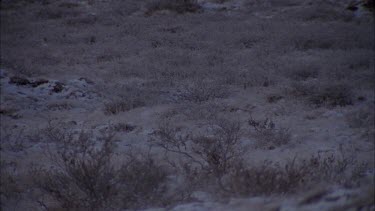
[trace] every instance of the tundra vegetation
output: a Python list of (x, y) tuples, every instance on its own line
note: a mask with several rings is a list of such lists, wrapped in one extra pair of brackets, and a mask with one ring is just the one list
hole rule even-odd
[(374, 114), (374, 1), (352, 1), (260, 0), (78, 0), (2, 0), (1, 4), (0, 117), (0, 198), (1, 210), (190, 210), (242, 210), (246, 209), (263, 210), (288, 209), (303, 210), (374, 210), (375, 119)]

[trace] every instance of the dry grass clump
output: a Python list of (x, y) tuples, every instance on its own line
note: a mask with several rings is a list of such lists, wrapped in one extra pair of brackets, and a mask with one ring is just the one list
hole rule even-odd
[(344, 84), (333, 84), (335, 85), (331, 85), (324, 87), (320, 87), (313, 95), (309, 97), (309, 101), (313, 104), (319, 106), (326, 105), (334, 107), (337, 106), (343, 106), (352, 105), (353, 103), (353, 95), (351, 90), (350, 87)]
[(119, 99), (114, 100), (111, 102), (105, 104), (104, 107), (104, 113), (107, 115), (113, 115), (133, 109), (140, 107), (146, 106), (146, 100), (144, 96), (140, 96), (139, 93), (132, 93), (134, 92), (127, 94), (127, 96), (124, 96)]
[(64, 101), (58, 101), (56, 102), (52, 102), (47, 105), (47, 109), (53, 111), (69, 110), (73, 108), (74, 107), (70, 102)]
[(297, 159), (295, 158), (283, 165), (269, 161), (266, 161), (260, 166), (247, 167), (240, 164), (230, 173), (226, 184), (228, 188), (232, 193), (244, 196), (253, 195), (285, 194), (293, 192), (319, 184), (331, 184), (352, 185), (356, 185), (357, 179), (360, 178), (366, 168), (365, 165), (359, 165), (352, 157), (346, 158), (340, 158), (332, 154), (325, 156), (317, 155), (305, 160)]
[(130, 101), (124, 100), (120, 100), (116, 101), (105, 104), (104, 113), (108, 115), (114, 115), (119, 113), (122, 112), (128, 111), (135, 108), (145, 106), (145, 104), (143, 101), (139, 100)]
[(228, 91), (227, 90), (226, 91), (224, 86), (215, 81), (211, 82), (212, 81), (196, 80), (198, 81), (186, 82), (189, 83), (179, 89), (178, 92), (174, 93), (172, 97), (174, 101), (179, 102), (187, 102), (200, 103), (215, 99), (216, 98), (224, 98), (228, 95)]
[(248, 122), (248, 124), (255, 130), (256, 146), (258, 148), (267, 149), (271, 150), (281, 146), (286, 145), (290, 142), (291, 138), (291, 134), (288, 128), (276, 128), (276, 126), (274, 122), (268, 118), (262, 121), (253, 120), (252, 116)]
[(114, 115), (123, 112), (131, 110), (137, 108), (156, 104), (163, 100), (161, 96), (159, 84), (153, 84), (149, 83), (145, 84), (140, 84), (136, 83), (134, 84), (120, 85), (116, 84), (112, 86), (111, 84), (107, 87), (100, 87), (102, 94), (102, 96), (108, 99), (104, 106), (104, 113), (107, 115)]
[(121, 122), (116, 124), (111, 125), (111, 127), (114, 131), (119, 132), (130, 132), (136, 129), (137, 127), (137, 126), (126, 123)]
[(154, 12), (162, 10), (168, 10), (176, 12), (180, 14), (186, 13), (191, 12), (189, 13), (197, 12), (201, 10), (201, 6), (197, 3), (197, 0), (155, 0), (150, 2), (147, 6), (146, 16), (147, 15), (152, 15)]
[(332, 107), (341, 106), (341, 107), (353, 104), (353, 95), (351, 87), (346, 84), (342, 83), (335, 83), (331, 84), (325, 83), (307, 83), (300, 82), (296, 83), (292, 83), (292, 87), (290, 91), (292, 95), (299, 97), (305, 98), (311, 104), (318, 107), (325, 106)]
[(160, 165), (158, 161), (151, 157), (149, 154), (141, 153), (137, 156), (129, 153), (130, 157), (127, 163), (119, 170), (118, 175), (119, 187), (120, 191), (119, 193), (123, 208), (146, 208), (150, 206), (164, 206), (172, 202), (166, 195), (168, 172), (166, 168)]

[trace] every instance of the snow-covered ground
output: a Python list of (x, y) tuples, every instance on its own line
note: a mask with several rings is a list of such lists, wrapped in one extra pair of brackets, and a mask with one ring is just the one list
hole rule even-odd
[[(1, 1), (1, 67), (0, 71), (1, 163), (1, 210), (121, 210), (128, 209), (165, 210), (374, 210), (374, 59), (374, 27), (373, 12), (360, 7), (356, 12), (347, 10), (348, 1), (266, 0), (198, 1), (199, 6), (186, 13), (176, 9), (151, 7), (149, 1), (92, 0), (82, 1), (24, 1)], [(72, 140), (82, 132), (91, 133), (92, 143), (99, 141), (99, 134), (110, 132), (115, 146), (109, 165), (116, 169), (135, 158), (141, 163), (122, 171), (131, 173), (123, 181), (115, 176), (105, 177), (109, 187), (116, 187), (119, 194), (105, 195), (98, 181), (91, 195), (85, 192), (85, 179), (82, 184), (66, 167), (73, 164), (56, 158), (72, 147), (75, 154), (68, 159), (79, 159), (78, 146), (60, 143), (55, 140), (68, 140), (59, 133), (72, 133)], [(193, 140), (224, 141), (225, 134), (237, 141), (232, 150), (245, 153), (233, 156), (243, 161), (243, 171), (229, 158), (230, 166), (216, 177), (212, 166), (223, 167), (201, 153), (216, 152), (210, 146), (220, 148), (220, 144), (206, 145)], [(163, 129), (173, 135), (170, 139), (184, 142), (178, 153), (165, 151), (161, 144)], [(34, 179), (46, 168), (52, 175), (61, 173), (62, 183)], [(291, 186), (282, 191), (276, 184), (274, 189), (261, 185), (283, 180), (285, 175)], [(271, 173), (267, 174), (257, 168), (266, 162)], [(259, 182), (247, 181), (256, 172), (260, 174)], [(118, 190), (111, 179), (127, 183)], [(159, 169), (162, 182), (156, 180), (155, 167)], [(293, 176), (290, 165), (294, 165), (299, 174)], [(246, 177), (240, 172), (248, 170), (252, 173)], [(149, 154), (154, 161), (145, 165)], [(74, 199), (83, 201), (78, 208)], [(279, 170), (276, 177), (266, 177)], [(93, 178), (100, 180), (102, 173)], [(298, 178), (298, 182), (292, 183), (293, 178)], [(132, 179), (138, 182), (127, 184)]]

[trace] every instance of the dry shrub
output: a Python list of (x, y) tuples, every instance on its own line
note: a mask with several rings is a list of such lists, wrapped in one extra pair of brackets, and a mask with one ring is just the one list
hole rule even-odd
[(267, 102), (272, 103), (276, 103), (284, 98), (284, 96), (274, 93), (276, 94), (271, 94), (267, 96)]
[(341, 106), (341, 107), (353, 104), (353, 95), (351, 87), (346, 84), (340, 83), (329, 84), (327, 83), (307, 83), (300, 82), (296, 83), (293, 83), (291, 88), (290, 93), (295, 96), (304, 98), (311, 104), (317, 107), (325, 106), (332, 107)]
[(322, 87), (316, 91), (313, 95), (309, 97), (309, 101), (313, 104), (319, 106), (326, 105), (334, 107), (337, 106), (343, 106), (352, 105), (353, 103), (353, 95), (351, 91), (350, 87), (344, 84), (338, 84), (334, 85), (330, 85), (325, 87)]
[[(153, 87), (149, 84), (141, 84), (135, 83), (137, 84), (132, 84), (120, 85), (116, 84), (112, 86), (105, 87), (103, 91), (103, 96), (108, 97), (110, 102), (105, 103), (104, 108), (104, 113), (107, 115), (113, 115), (117, 114), (121, 112), (125, 112), (136, 108), (143, 107), (147, 105), (152, 105), (161, 101), (159, 91), (159, 87)], [(109, 97), (114, 95), (116, 97)]]
[(147, 6), (146, 16), (147, 15), (151, 15), (156, 11), (164, 10), (168, 10), (176, 12), (180, 14), (186, 13), (191, 12), (189, 13), (197, 12), (201, 10), (201, 6), (198, 4), (196, 0), (155, 0), (150, 2)]
[(157, 161), (148, 154), (141, 153), (137, 156), (129, 152), (130, 157), (126, 164), (119, 170), (118, 175), (121, 202), (123, 203), (122, 207), (127, 208), (145, 208), (151, 206), (163, 206), (170, 203), (165, 197), (167, 177), (168, 177), (167, 169), (159, 164)]
[(70, 209), (87, 209), (94, 210), (99, 208), (109, 206), (117, 193), (117, 189), (115, 181), (116, 174), (113, 165), (111, 165), (111, 158), (113, 154), (113, 150), (112, 135), (104, 136), (96, 141), (100, 142), (97, 145), (87, 133), (82, 133), (77, 137), (71, 134), (64, 134), (64, 136), (59, 136), (57, 140), (50, 141), (59, 143), (57, 152), (50, 152), (50, 157), (54, 162), (55, 167), (47, 168), (39, 168), (33, 170), (33, 176), (36, 186), (59, 202), (63, 208)]
[(167, 152), (171, 153), (175, 153), (187, 160), (206, 173), (221, 177), (223, 175), (232, 167), (235, 162), (239, 162), (242, 158), (245, 149), (240, 142), (241, 126), (239, 122), (220, 119), (216, 122), (208, 125), (212, 132), (209, 134), (194, 136), (190, 134), (187, 135), (182, 133), (179, 128), (175, 128), (170, 125), (170, 123), (166, 123), (159, 128), (155, 133), (151, 141), (158, 146), (162, 148)]
[(185, 201), (190, 199), (191, 194), (195, 191), (203, 188), (209, 191), (225, 191), (222, 181), (223, 177), (235, 168), (237, 163), (241, 163), (243, 159), (243, 155), (246, 151), (247, 147), (242, 144), (240, 140), (241, 128), (240, 122), (225, 120), (221, 120), (208, 124), (209, 132), (203, 135), (192, 135), (189, 131), (188, 134), (184, 133), (178, 128), (172, 127), (168, 124), (161, 126), (151, 139), (153, 143), (165, 150), (165, 159), (176, 172), (176, 176), (183, 181), (176, 189), (179, 193), (176, 200), (179, 201)]
[[(181, 128), (174, 128), (167, 124), (159, 128), (152, 138), (153, 143), (154, 143), (166, 151), (166, 160), (176, 171), (179, 176), (183, 178), (188, 185), (183, 187), (184, 194), (189, 195), (195, 190), (203, 189), (227, 196), (251, 196), (293, 193), (318, 184), (335, 184), (347, 186), (356, 186), (360, 180), (364, 175), (367, 165), (359, 163), (353, 156), (337, 156), (336, 154), (314, 155), (307, 159), (299, 159), (295, 158), (283, 164), (276, 162), (268, 161), (264, 161), (262, 165), (250, 165), (245, 162), (243, 155), (247, 152), (247, 148), (240, 142), (240, 127), (238, 123), (227, 121), (222, 121), (212, 126), (212, 134), (201, 136), (188, 135), (183, 132)], [(265, 121), (264, 131), (272, 128), (269, 121)], [(255, 127), (263, 127), (261, 123)]]
[(356, 185), (356, 184), (362, 176), (363, 172), (366, 168), (366, 165), (360, 164), (352, 157), (338, 157), (333, 154), (322, 156), (318, 154), (313, 156), (306, 160), (297, 159), (295, 158), (283, 165), (269, 161), (265, 161), (262, 165), (258, 166), (249, 167), (239, 163), (228, 176), (225, 185), (230, 192), (236, 195), (247, 196), (291, 193), (320, 184)]
[(173, 99), (174, 101), (179, 102), (183, 101), (187, 102), (200, 103), (208, 101), (217, 98), (224, 98), (226, 97), (228, 93), (220, 83), (202, 80), (195, 80), (197, 81), (190, 82), (181, 88), (178, 92), (174, 94)]
[(121, 112), (125, 112), (135, 108), (144, 106), (146, 104), (140, 99), (136, 99), (130, 100), (121, 100), (115, 101), (105, 104), (104, 113), (107, 115), (113, 115), (117, 114)]
[(137, 128), (137, 126), (121, 122), (110, 126), (111, 128), (112, 129), (117, 132), (130, 132)]
[(256, 146), (258, 148), (267, 149), (271, 149), (271, 150), (289, 143), (291, 139), (291, 135), (288, 128), (282, 128), (284, 127), (277, 128), (274, 122), (268, 118), (262, 121), (253, 120), (252, 116), (248, 122), (248, 124), (255, 130)]
[[(109, 132), (103, 132), (100, 137), (95, 137), (91, 134), (82, 132), (78, 134), (56, 128), (46, 135), (50, 139), (49, 143), (55, 143), (57, 147), (55, 150), (49, 147), (49, 157), (53, 162), (51, 167), (34, 167), (31, 172), (33, 176), (35, 187), (58, 202), (61, 207), (65, 209), (92, 210), (126, 208), (130, 208), (147, 207), (159, 201), (163, 196), (159, 188), (165, 181), (167, 177), (166, 171), (149, 156), (136, 156), (129, 152), (125, 152), (127, 157), (124, 161), (122, 167), (115, 167), (112, 158), (114, 154), (113, 134)], [(43, 200), (38, 201), (47, 207)]]

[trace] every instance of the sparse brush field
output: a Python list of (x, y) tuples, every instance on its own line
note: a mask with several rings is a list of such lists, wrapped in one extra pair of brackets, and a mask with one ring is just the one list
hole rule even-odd
[(0, 202), (1, 210), (254, 210), (374, 210), (375, 132), (374, 105), (375, 101), (374, 42), (374, 1), (324, 0), (144, 0), (2, 0), (1, 5), (1, 32), (0, 105), (1, 129)]

